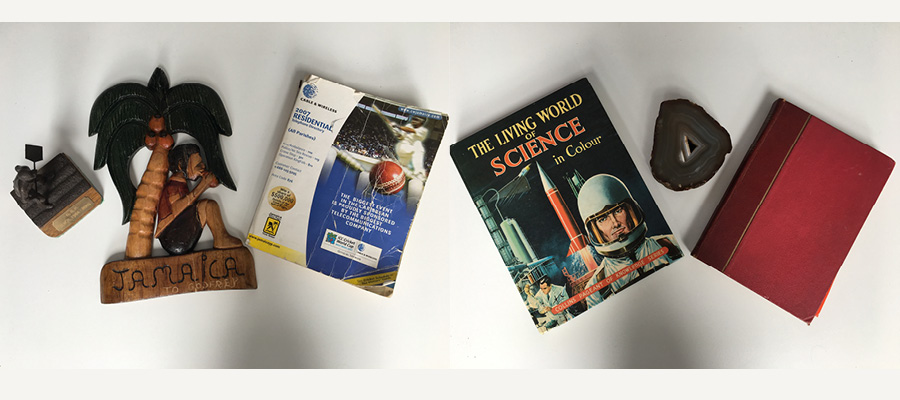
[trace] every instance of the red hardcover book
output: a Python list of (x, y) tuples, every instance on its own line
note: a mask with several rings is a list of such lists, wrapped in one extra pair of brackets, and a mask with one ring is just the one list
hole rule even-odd
[(755, 143), (751, 148), (693, 251), (694, 257), (715, 268), (809, 324), (821, 308), (836, 275), (893, 168), (894, 161), (873, 148), (854, 139), (783, 99), (779, 99), (775, 103)]

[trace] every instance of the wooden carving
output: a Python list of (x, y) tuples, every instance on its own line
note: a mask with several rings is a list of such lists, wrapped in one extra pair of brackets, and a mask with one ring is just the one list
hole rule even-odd
[(249, 250), (244, 246), (231, 249), (202, 251), (179, 256), (149, 258), (118, 261), (106, 264), (101, 271), (101, 304), (117, 303), (171, 295), (204, 291), (236, 289), (255, 289), (257, 285), (254, 262)]
[[(197, 199), (204, 190), (221, 184), (233, 190), (235, 186), (225, 164), (218, 136), (231, 136), (231, 126), (222, 101), (213, 89), (198, 83), (185, 83), (170, 88), (168, 79), (163, 71), (157, 67), (146, 86), (134, 83), (117, 84), (103, 92), (95, 102), (91, 111), (89, 136), (98, 135), (94, 164), (95, 170), (107, 166), (122, 201), (124, 213), (122, 223), (129, 222), (129, 230), (125, 253), (126, 260), (107, 264), (101, 273), (101, 297), (104, 302), (128, 301), (164, 295), (152, 290), (141, 290), (126, 296), (115, 296), (115, 285), (108, 285), (112, 278), (126, 269), (135, 273), (151, 266), (168, 265), (198, 265), (197, 261), (222, 256), (217, 251), (191, 253), (204, 227), (208, 226), (213, 234), (215, 249), (242, 249), (241, 241), (226, 232), (217, 204), (213, 201)], [(142, 147), (153, 152), (136, 189), (129, 176), (129, 163), (134, 153)], [(245, 274), (253, 275), (241, 286), (231, 286), (219, 288), (256, 288), (256, 282), (252, 259), (247, 251), (245, 258), (231, 257), (241, 261)], [(175, 257), (150, 259), (154, 238), (159, 238), (163, 248)], [(195, 138), (199, 144), (175, 145), (174, 135), (178, 133), (185, 133)], [(188, 182), (202, 177), (201, 182), (192, 191), (188, 189)]]

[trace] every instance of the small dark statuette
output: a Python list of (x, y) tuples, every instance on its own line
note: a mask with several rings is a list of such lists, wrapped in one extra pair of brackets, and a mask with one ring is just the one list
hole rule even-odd
[(699, 187), (711, 179), (722, 165), (725, 157), (732, 149), (730, 137), (725, 129), (699, 106), (685, 99), (662, 101), (655, 127), (654, 140), (650, 163), (652, 173), (655, 179), (671, 190), (680, 191)]
[(33, 145), (26, 145), (26, 159), (33, 162), (33, 169), (26, 166), (15, 166), (16, 176), (13, 181), (12, 196), (30, 219), (48, 236), (57, 237), (66, 231), (100, 203), (103, 199), (98, 192), (64, 153), (60, 153), (39, 170), (35, 163), (42, 160), (42, 147)]

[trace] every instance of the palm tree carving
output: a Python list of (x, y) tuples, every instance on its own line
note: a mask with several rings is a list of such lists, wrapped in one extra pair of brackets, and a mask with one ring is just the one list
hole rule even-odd
[[(107, 166), (123, 204), (123, 224), (130, 221), (126, 258), (148, 257), (151, 253), (157, 206), (163, 185), (168, 175), (168, 153), (174, 144), (174, 133), (187, 133), (196, 139), (207, 156), (207, 168), (222, 185), (235, 191), (235, 186), (225, 164), (219, 141), (219, 135), (230, 136), (232, 131), (223, 102), (215, 91), (206, 85), (191, 83), (180, 84), (170, 88), (167, 75), (157, 67), (146, 86), (136, 83), (123, 83), (115, 85), (104, 91), (93, 104), (89, 124), (89, 136), (98, 135), (94, 163), (94, 170)], [(129, 177), (129, 165), (132, 157), (143, 145), (153, 152), (137, 189)]]

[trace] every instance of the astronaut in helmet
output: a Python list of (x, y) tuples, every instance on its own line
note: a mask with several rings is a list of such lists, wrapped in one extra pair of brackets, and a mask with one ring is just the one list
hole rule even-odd
[(664, 247), (669, 248), (668, 253), (614, 281), (605, 290), (597, 291), (586, 299), (589, 307), (599, 303), (606, 297), (622, 289), (658, 268), (669, 264), (680, 256), (681, 252), (670, 236), (646, 237), (647, 228), (642, 209), (635, 201), (622, 181), (612, 175), (598, 174), (587, 180), (578, 193), (578, 208), (583, 220), (589, 240), (597, 252), (604, 257), (588, 283), (589, 287)]

